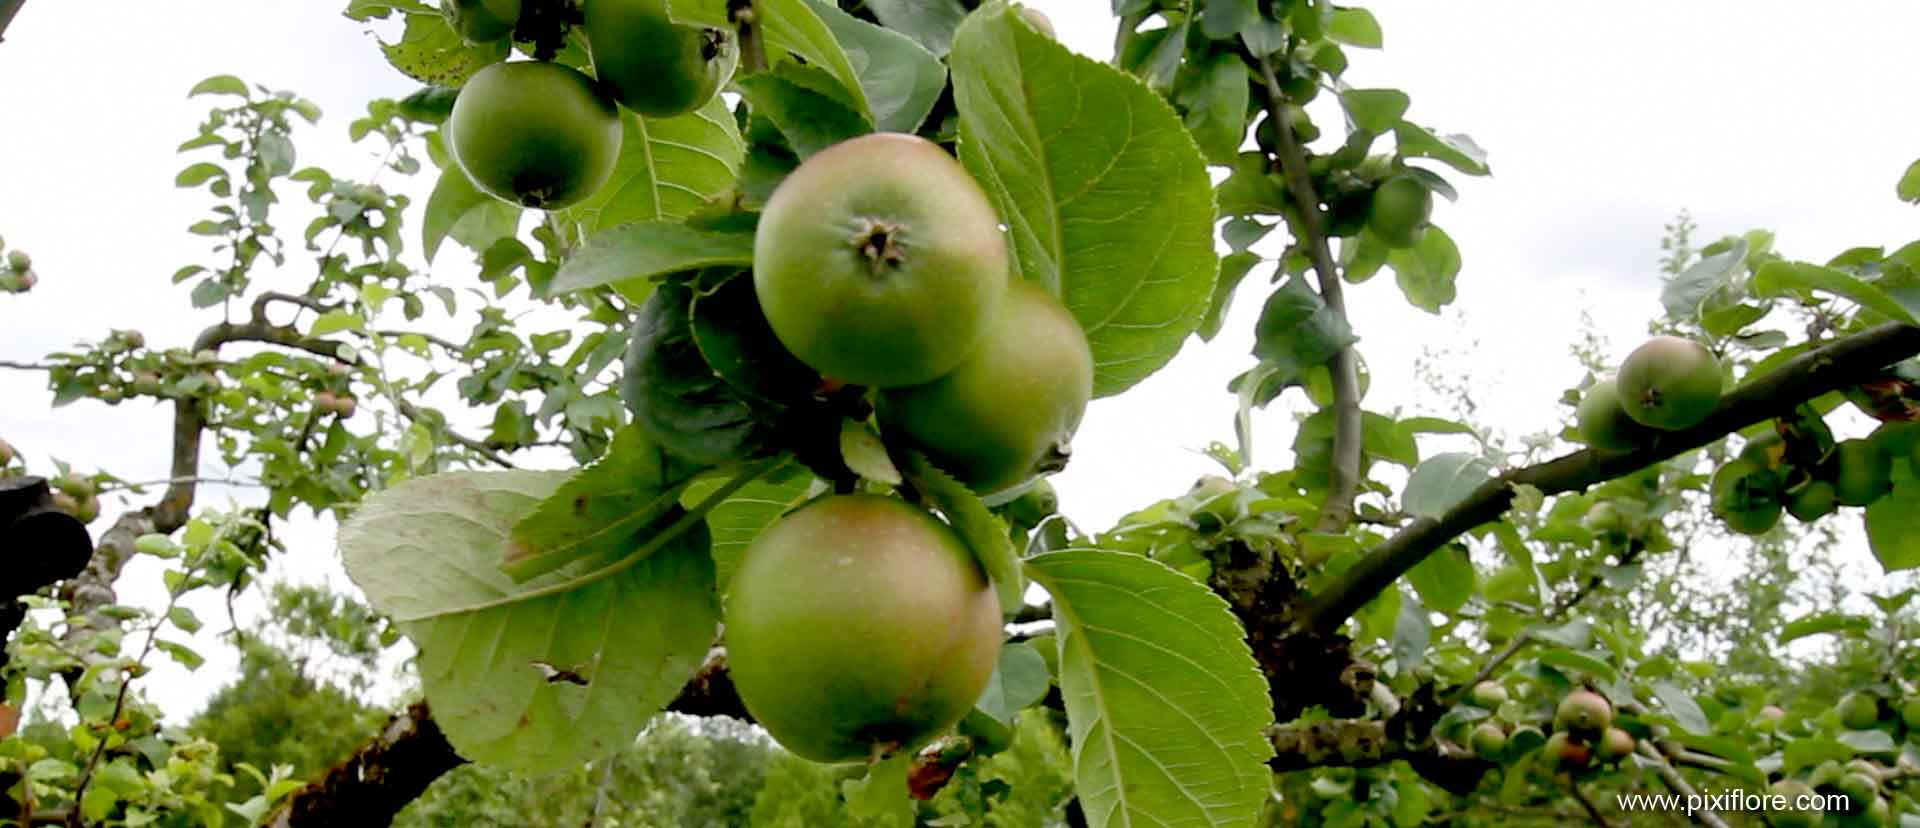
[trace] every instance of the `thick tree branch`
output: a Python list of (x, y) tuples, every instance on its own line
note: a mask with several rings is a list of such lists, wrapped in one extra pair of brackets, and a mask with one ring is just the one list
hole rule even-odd
[[(1341, 276), (1333, 258), (1324, 229), (1320, 200), (1310, 180), (1305, 153), (1287, 118), (1287, 101), (1270, 60), (1263, 56), (1256, 61), (1266, 90), (1268, 123), (1274, 128), (1276, 154), (1298, 217), (1294, 234), (1306, 249), (1317, 276), (1318, 290), (1327, 307), (1342, 319), (1347, 319)], [(1334, 533), (1343, 532), (1353, 518), (1353, 502), (1359, 485), (1362, 444), (1362, 411), (1360, 406), (1355, 354), (1351, 345), (1341, 347), (1329, 364), (1334, 396), (1335, 430), (1329, 474), (1328, 493), (1317, 522), (1316, 531)]]
[(1624, 475), (1714, 441), (1743, 427), (1786, 414), (1803, 401), (1868, 380), (1888, 365), (1920, 353), (1920, 328), (1895, 323), (1882, 325), (1801, 354), (1768, 375), (1750, 381), (1727, 394), (1710, 417), (1690, 429), (1664, 433), (1648, 446), (1624, 452), (1584, 450), (1506, 473), (1485, 482), (1467, 498), (1437, 518), (1420, 518), (1374, 549), (1315, 598), (1297, 620), (1299, 630), (1336, 630), (1351, 614), (1434, 551), (1464, 533), (1500, 517), (1511, 506), (1516, 486), (1530, 486), (1548, 495), (1578, 490)]
[(24, 4), (25, 0), (0, 0), (0, 42), (4, 42), (4, 34), (17, 13)]

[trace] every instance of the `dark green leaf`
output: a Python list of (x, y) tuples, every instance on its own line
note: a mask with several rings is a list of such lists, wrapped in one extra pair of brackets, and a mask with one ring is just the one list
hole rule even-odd
[(559, 214), (567, 220), (582, 223), (585, 235), (632, 222), (684, 219), (733, 188), (744, 161), (746, 146), (725, 98), (718, 96), (696, 111), (671, 118), (649, 118), (624, 113), (621, 151), (607, 186)]
[(488, 44), (470, 44), (451, 28), (440, 14), (409, 14), (400, 42), (379, 44), (390, 64), (407, 76), (423, 83), (448, 86), (459, 86), (475, 72), (506, 57), (509, 47), (504, 41)]
[(1654, 682), (1653, 691), (1668, 713), (1681, 728), (1697, 734), (1710, 734), (1714, 729), (1698, 704), (1684, 689), (1665, 681)]
[(1185, 123), (1210, 163), (1231, 166), (1237, 157), (1245, 135), (1250, 92), (1248, 71), (1243, 61), (1231, 53), (1219, 53), (1198, 67), (1190, 83), (1183, 84), (1178, 98), (1187, 111)]
[(1264, 306), (1255, 330), (1254, 355), (1274, 369), (1272, 381), (1282, 388), (1301, 384), (1308, 368), (1326, 363), (1344, 347), (1358, 341), (1344, 317), (1327, 307), (1319, 295), (1301, 279), (1291, 278), (1271, 295)]
[(918, 130), (946, 86), (947, 72), (939, 57), (908, 36), (861, 20), (843, 11), (827, 0), (810, 0), (815, 11), (837, 39), (863, 88), (873, 124), (881, 131), (912, 133)]
[(690, 316), (693, 292), (685, 283), (667, 282), (660, 285), (642, 307), (633, 327), (622, 382), (622, 395), (639, 428), (665, 452), (699, 466), (717, 466), (759, 455), (767, 450), (773, 435), (736, 391), (709, 366), (695, 344)]
[(1393, 128), (1401, 155), (1409, 157), (1431, 157), (1470, 175), (1486, 175), (1490, 173), (1485, 152), (1470, 137), (1460, 134), (1440, 135), (1413, 123), (1401, 121)]
[(1837, 612), (1822, 612), (1802, 617), (1788, 623), (1782, 630), (1777, 641), (1783, 645), (1800, 638), (1823, 633), (1837, 633), (1849, 635), (1863, 633), (1871, 627), (1871, 621), (1865, 617)]
[(1871, 547), (1886, 573), (1920, 568), (1920, 531), (1915, 530), (1920, 521), (1920, 474), (1916, 474), (1912, 462), (1898, 459), (1893, 465), (1893, 490), (1870, 505), (1865, 511), (1866, 528)]
[(958, 0), (868, 0), (866, 5), (887, 28), (899, 31), (911, 37), (935, 55), (944, 57), (950, 52), (954, 34), (967, 13), (966, 7)]
[(1775, 260), (1762, 265), (1754, 274), (1752, 285), (1755, 292), (1764, 295), (1776, 295), (1793, 291), (1817, 291), (1843, 297), (1894, 320), (1911, 325), (1920, 325), (1913, 310), (1900, 303), (1880, 288), (1843, 271), (1806, 263)]
[(823, 69), (786, 63), (772, 71), (741, 78), (736, 84), (758, 115), (767, 118), (779, 128), (802, 159), (839, 142), (874, 131), (873, 125), (857, 111), (856, 105)]
[(1258, 255), (1243, 251), (1230, 254), (1220, 260), (1220, 273), (1216, 279), (1212, 301), (1197, 331), (1202, 341), (1211, 341), (1224, 324), (1235, 290), (1250, 270), (1262, 260)]
[(704, 286), (695, 294), (692, 307), (694, 340), (709, 367), (737, 391), (750, 398), (777, 404), (788, 404), (807, 400), (820, 385), (819, 374), (796, 358), (780, 343), (761, 311), (750, 272), (740, 271), (714, 286)]
[(1457, 545), (1448, 545), (1430, 554), (1408, 572), (1408, 578), (1425, 606), (1446, 613), (1456, 613), (1475, 593), (1477, 574), (1465, 550)]
[(1408, 670), (1422, 664), (1431, 642), (1432, 628), (1426, 609), (1419, 600), (1403, 600), (1396, 615), (1390, 647), (1394, 660), (1401, 670)]

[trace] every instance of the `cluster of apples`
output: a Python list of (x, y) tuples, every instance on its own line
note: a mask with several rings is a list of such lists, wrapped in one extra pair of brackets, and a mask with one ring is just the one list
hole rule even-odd
[[(592, 58), (592, 77), (564, 64), (538, 60), (501, 62), (485, 67), (468, 79), (457, 96), (447, 127), (453, 156), (477, 186), (492, 195), (529, 208), (555, 210), (574, 204), (598, 191), (611, 177), (624, 139), (619, 107), (647, 117), (667, 117), (691, 112), (711, 101), (732, 75), (739, 56), (734, 35), (727, 31), (675, 24), (668, 16), (664, 0), (583, 0), (580, 27)], [(471, 42), (495, 42), (511, 37), (522, 14), (522, 0), (445, 0), (442, 9), (452, 26)]]
[(1556, 707), (1551, 736), (1530, 723), (1510, 727), (1497, 712), (1510, 699), (1505, 687), (1493, 681), (1483, 681), (1471, 688), (1468, 699), (1473, 705), (1496, 713), (1475, 727), (1468, 737), (1469, 747), (1479, 756), (1490, 761), (1507, 761), (1518, 750), (1530, 750), (1535, 744), (1540, 746), (1541, 768), (1578, 774), (1594, 767), (1595, 760), (1608, 764), (1616, 764), (1635, 751), (1637, 743), (1632, 735), (1614, 724), (1613, 706), (1603, 695), (1588, 689), (1577, 689), (1564, 696)]

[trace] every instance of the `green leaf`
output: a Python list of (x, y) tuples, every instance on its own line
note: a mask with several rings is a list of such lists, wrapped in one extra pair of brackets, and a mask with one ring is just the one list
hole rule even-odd
[(1051, 684), (1051, 675), (1046, 660), (1034, 646), (1026, 642), (1011, 642), (1002, 647), (993, 673), (975, 708), (1007, 726), (1012, 726), (1016, 712), (1038, 703), (1046, 695)]
[(1865, 511), (1865, 525), (1871, 548), (1887, 573), (1920, 568), (1920, 531), (1916, 531), (1920, 513), (1920, 479), (1911, 462), (1901, 461), (1893, 463), (1893, 490), (1867, 507)]
[(1178, 99), (1186, 111), (1185, 124), (1210, 163), (1221, 165), (1233, 165), (1245, 136), (1246, 118), (1250, 95), (1249, 74), (1244, 62), (1234, 54), (1223, 52), (1215, 55), (1196, 68), (1192, 81), (1179, 90)]
[(1215, 281), (1212, 299), (1197, 331), (1202, 341), (1211, 341), (1220, 331), (1224, 324), (1236, 289), (1251, 269), (1262, 261), (1261, 257), (1253, 253), (1243, 251), (1230, 254), (1220, 259), (1220, 271)]
[(176, 605), (168, 612), (168, 619), (174, 626), (187, 633), (192, 634), (202, 629), (202, 623), (190, 608)]
[(970, 16), (957, 34), (952, 58), (956, 100), (961, 118), (961, 159), (994, 200), (1010, 232), (1019, 276), (1057, 290), (1086, 332), (1095, 356), (1095, 396), (1119, 394), (1169, 361), (1206, 311), (1217, 266), (1214, 247), (1212, 188), (1203, 159), (1178, 117), (1159, 95), (1113, 67), (1076, 55), (1014, 19), (1015, 11), (995, 5)]
[(1899, 199), (1906, 202), (1920, 204), (1920, 161), (1916, 161), (1905, 170), (1896, 186), (1896, 194)]
[(930, 504), (939, 510), (972, 551), (995, 588), (1003, 613), (1012, 614), (1024, 603), (1025, 583), (1018, 567), (1008, 528), (970, 489), (936, 466), (919, 451), (903, 451), (905, 464), (900, 470)]
[(1404, 600), (1399, 606), (1394, 622), (1390, 645), (1393, 659), (1402, 671), (1421, 665), (1430, 646), (1432, 637), (1432, 626), (1426, 608), (1417, 600)]
[(796, 405), (811, 413), (819, 408), (809, 401), (822, 382), (818, 373), (787, 351), (773, 332), (760, 307), (750, 272), (740, 271), (710, 286), (704, 273), (692, 302), (693, 338), (709, 368), (745, 397), (778, 406)]
[[(708, 512), (707, 520), (712, 536), (712, 555), (716, 562), (718, 582), (724, 592), (742, 555), (753, 540), (776, 519), (810, 500), (812, 476), (804, 473), (789, 476), (785, 479), (765, 478), (747, 483)], [(728, 481), (723, 475), (704, 476), (688, 488), (682, 499), (683, 505), (690, 508), (704, 501)]]
[(476, 251), (484, 251), (495, 242), (514, 233), (520, 214), (520, 208), (482, 192), (458, 165), (450, 163), (442, 171), (428, 199), (421, 223), (423, 247), (427, 261), (432, 261), (443, 241), (450, 237)]
[(1681, 728), (1696, 734), (1711, 734), (1714, 729), (1697, 702), (1684, 689), (1665, 681), (1654, 682), (1653, 691), (1668, 713)]
[(887, 28), (904, 33), (937, 56), (944, 57), (950, 52), (955, 31), (967, 15), (967, 8), (958, 0), (868, 0), (866, 5)]
[(746, 146), (725, 100), (719, 96), (692, 113), (668, 118), (649, 118), (628, 114), (624, 116), (621, 152), (608, 183), (596, 193), (559, 213), (564, 220), (581, 223), (585, 234), (637, 221), (669, 221), (687, 218), (712, 199), (722, 196), (732, 188), (745, 160)]
[(1244, 641), (1242, 629), (1223, 600), (1204, 585), (1153, 560), (1129, 554), (1082, 549), (1047, 553), (1026, 560), (1026, 571), (1052, 595), (1059, 651), (1060, 686), (1069, 717), (1075, 785), (1090, 826), (1253, 826), (1271, 787), (1271, 771), (1264, 765), (1273, 752), (1264, 731), (1272, 722), (1267, 684)]
[(1871, 628), (1871, 621), (1866, 617), (1836, 612), (1821, 612), (1801, 617), (1786, 624), (1776, 641), (1783, 645), (1798, 639), (1819, 634), (1830, 633), (1853, 635), (1864, 633)]
[(1461, 134), (1439, 135), (1424, 127), (1402, 120), (1393, 128), (1400, 154), (1406, 157), (1425, 157), (1432, 158), (1471, 175), (1486, 175), (1490, 173), (1485, 152), (1468, 136)]
[(1398, 89), (1350, 89), (1341, 94), (1341, 100), (1357, 128), (1374, 133), (1385, 133), (1393, 130), (1410, 106), (1410, 97)]
[(643, 302), (655, 291), (654, 281), (668, 275), (716, 266), (751, 267), (753, 255), (753, 236), (749, 233), (715, 233), (668, 221), (648, 221), (618, 227), (593, 236), (562, 264), (545, 293), (549, 298), (576, 291), (611, 285), (630, 301)]
[(183, 169), (176, 177), (175, 183), (177, 187), (194, 187), (214, 178), (226, 179), (228, 175), (227, 171), (217, 164), (206, 162), (200, 162)]
[(837, 39), (862, 87), (875, 125), (882, 131), (911, 133), (919, 129), (947, 85), (947, 71), (939, 57), (908, 36), (861, 20), (825, 0), (809, 0), (813, 8)]
[(1539, 655), (1539, 662), (1568, 673), (1585, 673), (1601, 683), (1611, 684), (1619, 680), (1618, 673), (1611, 665), (1600, 659), (1572, 649), (1556, 648), (1546, 650)]
[(188, 97), (193, 97), (205, 94), (219, 94), (239, 96), (244, 98), (250, 96), (246, 84), (240, 79), (232, 75), (217, 75), (201, 80), (189, 92)]
[(1804, 769), (1816, 766), (1825, 761), (1839, 761), (1851, 758), (1855, 751), (1845, 743), (1825, 738), (1800, 738), (1789, 741), (1782, 751), (1783, 765), (1783, 773), (1794, 774)]
[(1677, 275), (1666, 281), (1662, 293), (1662, 302), (1669, 317), (1678, 320), (1691, 321), (1701, 319), (1707, 300), (1730, 284), (1735, 274), (1743, 269), (1748, 255), (1748, 244), (1743, 240), (1739, 240), (1727, 249), (1702, 258)]
[[(527, 773), (555, 772), (628, 744), (659, 707), (671, 699), (703, 660), (717, 630), (718, 608), (705, 528), (697, 522), (653, 555), (632, 566), (584, 584), (568, 581), (571, 573), (557, 572), (517, 586), (494, 565), (511, 527), (557, 491), (568, 476), (562, 473), (508, 471), (451, 473), (411, 479), (369, 498), (341, 529), (341, 547), (348, 572), (380, 611), (393, 615), (419, 650), (419, 671), (437, 723), (462, 757)], [(587, 682), (583, 685), (555, 676), (561, 670)]]
[(869, 767), (865, 776), (858, 779), (842, 781), (841, 786), (847, 814), (860, 820), (861, 824), (886, 825), (908, 825), (914, 822), (914, 801), (909, 797), (908, 772), (915, 756), (909, 753), (903, 753), (877, 763)]
[(1441, 308), (1451, 303), (1457, 296), (1455, 281), (1462, 264), (1459, 251), (1452, 239), (1438, 227), (1428, 227), (1413, 248), (1392, 250), (1387, 259), (1395, 272), (1398, 284), (1410, 304), (1437, 315)]
[[(799, 56), (808, 64), (822, 68), (853, 96), (857, 112), (872, 121), (873, 110), (866, 98), (859, 75), (832, 29), (822, 20), (808, 0), (755, 0), (753, 7), (768, 53), (770, 66), (790, 56)], [(726, 0), (668, 0), (669, 15), (677, 21), (727, 30), (736, 28), (728, 16)]]
[(586, 558), (606, 564), (633, 553), (679, 515), (678, 498), (689, 482), (636, 427), (617, 429), (606, 454), (598, 462), (572, 475), (555, 493), (513, 526), (511, 541), (505, 548), (501, 568), (516, 581), (525, 581)]
[(361, 331), (365, 329), (366, 322), (358, 311), (335, 310), (325, 312), (316, 318), (310, 327), (309, 335), (313, 337), (322, 337), (345, 330)]
[(460, 86), (477, 71), (506, 57), (510, 47), (505, 41), (487, 44), (470, 44), (451, 28), (440, 14), (408, 14), (401, 40), (394, 43), (381, 42), (380, 46), (390, 64), (404, 74), (423, 83), (447, 86)]
[(886, 448), (879, 436), (865, 423), (847, 419), (842, 424), (839, 442), (841, 457), (846, 466), (862, 478), (889, 486), (897, 486), (904, 480), (888, 456)]
[(1911, 325), (1920, 325), (1913, 312), (1878, 287), (1839, 270), (1806, 263), (1775, 260), (1762, 265), (1755, 273), (1752, 284), (1755, 292), (1764, 295), (1776, 295), (1793, 291), (1817, 291), (1843, 297), (1894, 320)]
[(1408, 572), (1408, 578), (1424, 605), (1438, 611), (1451, 614), (1457, 612), (1473, 595), (1476, 588), (1477, 574), (1464, 548), (1450, 544), (1428, 555)]
[(802, 160), (841, 141), (874, 131), (873, 125), (859, 113), (844, 91), (825, 71), (816, 67), (785, 63), (773, 70), (741, 78), (735, 84), (752, 107), (754, 113), (773, 123), (787, 139)]
[(205, 663), (205, 658), (191, 648), (176, 642), (156, 638), (153, 642), (154, 647), (165, 653), (173, 660), (190, 671), (196, 670)]
[(762, 455), (769, 449), (773, 436), (771, 428), (759, 420), (746, 400), (708, 365), (695, 342), (690, 315), (693, 290), (683, 282), (665, 282), (645, 301), (633, 326), (622, 379), (622, 396), (638, 427), (664, 451), (697, 466), (717, 466)]
[(1456, 505), (1464, 501), (1491, 476), (1493, 469), (1490, 463), (1478, 455), (1462, 453), (1444, 453), (1427, 459), (1413, 470), (1402, 497), (1403, 510), (1415, 516), (1437, 519)]
[(1383, 48), (1383, 36), (1380, 26), (1370, 11), (1362, 8), (1335, 8), (1327, 20), (1326, 30), (1327, 36), (1339, 42), (1364, 48)]
[(1269, 297), (1256, 324), (1253, 354), (1274, 371), (1268, 382), (1280, 389), (1303, 384), (1308, 370), (1331, 360), (1341, 349), (1358, 341), (1345, 317), (1326, 306), (1319, 294), (1298, 277), (1290, 279)]

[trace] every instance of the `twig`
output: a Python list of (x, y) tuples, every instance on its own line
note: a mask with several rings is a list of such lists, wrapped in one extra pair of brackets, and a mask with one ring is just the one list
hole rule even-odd
[(49, 371), (56, 367), (52, 364), (28, 362), (24, 362), (9, 360), (0, 360), (0, 368), (5, 368), (19, 370), (26, 370)]
[(768, 67), (765, 49), (759, 28), (755, 9), (750, 1), (734, 0), (729, 4), (729, 18), (736, 24), (741, 54), (740, 59), (742, 74), (751, 74), (765, 71)]
[[(1287, 119), (1287, 102), (1270, 60), (1263, 56), (1257, 60), (1266, 91), (1269, 121), (1273, 128), (1278, 159), (1298, 216), (1297, 236), (1305, 246), (1316, 273), (1320, 296), (1330, 310), (1344, 321), (1347, 317), (1341, 278), (1323, 228), (1320, 201), (1309, 176), (1305, 154)], [(1342, 346), (1329, 363), (1334, 395), (1335, 430), (1329, 474), (1328, 491), (1315, 528), (1318, 532), (1337, 533), (1344, 531), (1353, 518), (1353, 503), (1359, 483), (1362, 442), (1362, 422), (1355, 357), (1352, 345)]]
[[(1677, 794), (1690, 800), (1698, 801), (1698, 792), (1679, 773), (1669, 762), (1664, 754), (1648, 740), (1641, 740), (1636, 748), (1637, 753), (1644, 757), (1669, 788)], [(1728, 824), (1715, 812), (1702, 808), (1689, 811), (1689, 815), (1696, 824), (1710, 828), (1729, 828)]]
[(1611, 828), (1611, 824), (1576, 782), (1569, 781), (1568, 788), (1574, 799), (1583, 807), (1594, 822), (1603, 828)]
[(1500, 518), (1511, 506), (1516, 486), (1531, 486), (1548, 495), (1574, 491), (1624, 475), (1714, 441), (1747, 426), (1785, 414), (1801, 402), (1878, 376), (1883, 367), (1920, 353), (1920, 328), (1891, 322), (1838, 340), (1792, 359), (1768, 375), (1751, 380), (1725, 396), (1712, 415), (1693, 428), (1661, 434), (1652, 444), (1626, 452), (1584, 450), (1506, 473), (1485, 482), (1469, 496), (1437, 518), (1421, 517), (1376, 547), (1319, 594), (1297, 618), (1297, 629), (1328, 631), (1337, 629), (1351, 614), (1434, 551), (1472, 529)]
[[(1498, 668), (1535, 640), (1531, 632), (1523, 631), (1513, 637), (1507, 645), (1482, 666), (1473, 678), (1456, 688), (1449, 696), (1449, 701), (1456, 701), (1481, 682), (1489, 680)], [(1556, 622), (1605, 582), (1603, 575), (1595, 574), (1573, 593), (1562, 598), (1549, 613), (1542, 617), (1543, 622)], [(1618, 565), (1625, 566), (1636, 560), (1645, 548), (1645, 544), (1636, 540), (1622, 556)]]
[[(510, 469), (517, 468), (514, 464), (496, 451), (485, 444), (456, 432), (449, 427), (442, 415), (436, 424), (449, 440), (470, 450), (487, 460), (503, 468)], [(411, 421), (434, 420), (413, 404), (396, 396), (394, 400), (400, 413)]]

